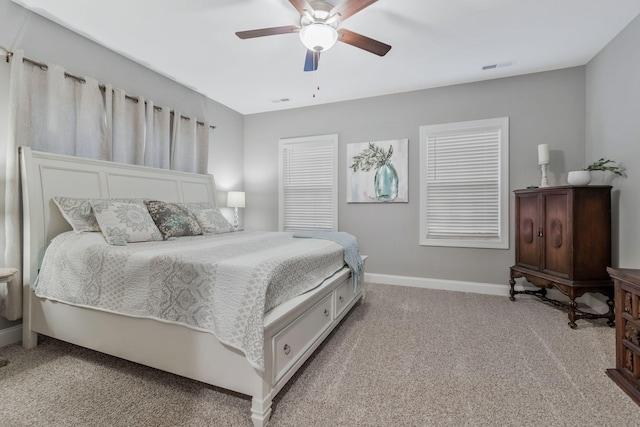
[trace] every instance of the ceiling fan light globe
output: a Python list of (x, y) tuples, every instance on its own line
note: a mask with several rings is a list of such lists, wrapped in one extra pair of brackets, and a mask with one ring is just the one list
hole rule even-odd
[(337, 30), (331, 26), (320, 23), (315, 23), (303, 27), (299, 33), (302, 43), (310, 50), (320, 52), (325, 51), (332, 47), (336, 42), (338, 38)]

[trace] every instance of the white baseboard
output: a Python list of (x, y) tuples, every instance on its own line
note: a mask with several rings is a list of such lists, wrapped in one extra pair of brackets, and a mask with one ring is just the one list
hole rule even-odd
[(474, 282), (469, 282), (440, 279), (426, 278), (403, 276), (369, 273), (365, 273), (365, 282), (381, 284), (443, 290), (505, 296), (509, 296), (509, 286), (505, 284), (494, 284)]
[[(459, 281), (442, 279), (426, 278), (370, 273), (365, 273), (365, 282), (380, 284), (443, 290), (502, 296), (509, 296), (509, 290), (510, 288), (508, 284), (497, 284)], [(591, 294), (586, 294), (576, 300), (585, 304), (597, 313), (605, 313), (609, 310), (606, 302)], [(569, 300), (563, 295), (554, 289), (550, 289), (548, 296), (554, 299)], [(526, 287), (522, 285), (523, 280), (518, 280), (514, 289), (521, 291), (527, 289), (533, 290), (540, 289), (532, 285)]]
[(0, 330), (0, 348), (6, 346), (17, 343), (20, 343), (22, 340), (22, 325), (17, 325), (12, 327), (11, 327)]

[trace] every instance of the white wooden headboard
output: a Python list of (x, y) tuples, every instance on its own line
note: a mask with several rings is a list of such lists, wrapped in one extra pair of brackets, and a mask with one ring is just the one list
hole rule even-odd
[(201, 175), (176, 171), (74, 157), (34, 151), (27, 147), (20, 147), (21, 182), (23, 205), (23, 285), (30, 285), (35, 278), (45, 250), (52, 238), (63, 232), (71, 229), (60, 213), (53, 200), (54, 196), (61, 196), (85, 198), (147, 198), (171, 202), (194, 202), (209, 201), (217, 207), (215, 183), (212, 175)]

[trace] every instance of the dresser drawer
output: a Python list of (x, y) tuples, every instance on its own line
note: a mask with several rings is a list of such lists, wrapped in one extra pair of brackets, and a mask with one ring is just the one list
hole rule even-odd
[(286, 327), (273, 337), (273, 348), (274, 356), (273, 361), (274, 383), (278, 381), (289, 369), (296, 361), (303, 352), (310, 347), (313, 343), (329, 326), (333, 322), (332, 303), (333, 292), (324, 298), (300, 317)]
[(336, 295), (336, 311), (335, 316), (338, 317), (351, 302), (355, 298), (356, 294), (353, 293), (353, 287), (352, 282), (350, 277), (342, 283), (335, 291)]

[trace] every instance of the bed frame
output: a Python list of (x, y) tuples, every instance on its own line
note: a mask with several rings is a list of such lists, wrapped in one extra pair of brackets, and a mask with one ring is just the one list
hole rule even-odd
[(23, 209), (23, 284), (24, 294), (23, 345), (28, 348), (36, 347), (38, 333), (243, 394), (252, 396), (251, 416), (254, 426), (261, 427), (268, 423), (273, 398), (362, 296), (362, 289), (356, 294), (352, 293), (349, 268), (341, 270), (317, 288), (282, 304), (265, 314), (264, 349), (265, 370), (261, 372), (250, 365), (242, 353), (221, 343), (211, 334), (164, 322), (115, 314), (38, 298), (31, 290), (31, 285), (36, 277), (46, 248), (51, 239), (60, 233), (71, 229), (51, 199), (56, 196), (106, 198), (127, 197), (142, 197), (179, 202), (211, 201), (216, 206), (216, 190), (213, 176), (186, 173), (37, 152), (21, 146), (20, 151)]

